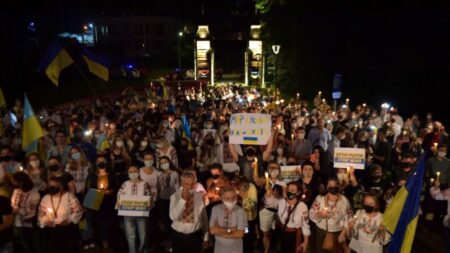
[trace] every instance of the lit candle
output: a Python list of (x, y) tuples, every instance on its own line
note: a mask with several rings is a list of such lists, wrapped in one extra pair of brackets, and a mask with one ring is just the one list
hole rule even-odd
[(430, 181), (431, 184), (433, 184), (435, 180), (434, 178), (431, 178)]
[(302, 196), (302, 199), (305, 199), (306, 197), (306, 195), (304, 193)]
[(320, 97), (322, 93), (322, 91), (319, 91), (318, 94)]
[(215, 187), (215, 190), (219, 192), (220, 190), (220, 188), (219, 187)]
[(294, 134), (291, 134), (291, 138), (293, 141), (294, 137)]
[(347, 175), (350, 176), (350, 167), (347, 167), (346, 170)]
[(55, 220), (55, 215), (52, 209), (50, 208), (48, 208), (47, 211), (47, 218), (52, 222), (56, 221)]
[(363, 107), (366, 107), (366, 103), (363, 103)]
[(104, 186), (103, 184), (99, 184), (99, 189), (102, 190)]
[(269, 181), (269, 173), (267, 172), (265, 172), (265, 179), (266, 189), (269, 189), (270, 186)]
[(23, 171), (24, 170), (22, 166), (20, 166), (19, 169), (21, 171)]
[(301, 93), (297, 93), (297, 100), (299, 98), (300, 94)]
[(437, 180), (439, 180), (440, 174), (440, 172), (435, 173), (437, 174)]
[(258, 160), (259, 159), (255, 158), (254, 165), (254, 170), (257, 171), (258, 167)]
[(324, 99), (322, 99), (322, 103), (325, 104), (326, 100)]
[(438, 145), (438, 143), (436, 142), (433, 144), (435, 149), (437, 149)]

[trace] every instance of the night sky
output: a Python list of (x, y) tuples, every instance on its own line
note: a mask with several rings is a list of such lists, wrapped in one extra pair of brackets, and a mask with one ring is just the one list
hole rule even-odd
[[(246, 31), (249, 24), (262, 18), (270, 23), (273, 29), (267, 39), (282, 44), (280, 59), (285, 58), (285, 62), (280, 64), (287, 74), (282, 84), (287, 91), (298, 90), (311, 98), (319, 89), (331, 95), (333, 74), (340, 71), (343, 75), (343, 99), (350, 97), (353, 102), (367, 102), (377, 106), (386, 101), (397, 107), (408, 116), (413, 112), (419, 112), (422, 118), (429, 110), (439, 119), (450, 122), (447, 110), (450, 106), (449, 92), (450, 78), (450, 5), (444, 1), (379, 1), (322, 1), (278, 0), (272, 18), (254, 14), (254, 0), (205, 0), (97, 1), (38, 1), (10, 1), (1, 4), (0, 12), (2, 41), (0, 49), (0, 84), (7, 94), (18, 96), (30, 85), (41, 85), (42, 78), (35, 77), (36, 61), (49, 38), (62, 31), (77, 32), (83, 23), (98, 16), (115, 15), (157, 15), (177, 17), (184, 25), (192, 27), (196, 24), (208, 22), (216, 35), (238, 29)], [(27, 31), (27, 23), (35, 19), (40, 28), (38, 38)], [(227, 16), (231, 9), (240, 9), (241, 16)], [(226, 23), (233, 20), (233, 27), (217, 25)], [(242, 18), (242, 28), (239, 24), (238, 20)], [(205, 15), (201, 15), (202, 4)]]

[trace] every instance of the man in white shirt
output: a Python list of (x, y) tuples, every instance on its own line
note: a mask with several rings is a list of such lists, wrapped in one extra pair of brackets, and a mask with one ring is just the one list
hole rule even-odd
[(207, 247), (208, 243), (208, 220), (202, 194), (201, 194), (193, 190), (197, 180), (195, 175), (191, 172), (184, 172), (181, 176), (181, 187), (170, 197), (170, 217), (173, 222), (172, 227), (174, 231), (172, 241), (173, 253), (184, 252), (201, 252), (202, 246)]

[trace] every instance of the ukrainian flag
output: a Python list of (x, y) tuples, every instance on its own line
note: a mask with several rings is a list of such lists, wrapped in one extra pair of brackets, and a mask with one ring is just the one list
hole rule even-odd
[(87, 65), (90, 72), (105, 81), (109, 81), (109, 70), (110, 62), (106, 59), (90, 52), (85, 48), (82, 48), (82, 57), (85, 61)]
[(105, 134), (101, 134), (99, 137), (99, 139), (97, 141), (96, 149), (99, 151), (105, 151), (105, 150), (110, 148), (110, 146)]
[(394, 197), (391, 203), (387, 208), (384, 214), (384, 224), (387, 229), (392, 235), (391, 241), (389, 247), (388, 253), (410, 253), (414, 239), (418, 218), (418, 214), (424, 174), (426, 163), (426, 156), (423, 156), (417, 167), (415, 169), (409, 176), (405, 184)]
[(60, 72), (67, 67), (73, 63), (73, 60), (65, 49), (60, 45), (58, 41), (54, 40), (52, 44), (44, 58), (40, 64), (38, 68), (38, 72), (45, 72), (49, 79), (57, 86), (59, 85), (59, 80)]
[(34, 152), (38, 152), (38, 139), (44, 136), (43, 131), (37, 118), (26, 95), (25, 94), (24, 105), (24, 114), (22, 146), (24, 151), (28, 154)]
[(187, 115), (182, 115), (181, 119), (182, 119), (183, 128), (182, 137), (188, 139), (189, 143), (188, 149), (191, 150), (193, 149), (191, 139), (191, 134), (189, 122), (186, 116)]

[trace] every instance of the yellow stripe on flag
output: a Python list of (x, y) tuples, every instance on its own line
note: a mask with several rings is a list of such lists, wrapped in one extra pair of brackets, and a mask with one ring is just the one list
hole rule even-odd
[(65, 49), (61, 49), (61, 50), (57, 55), (46, 68), (45, 72), (49, 79), (57, 86), (59, 86), (59, 80), (60, 72), (74, 62), (73, 61), (73, 60)]
[(387, 207), (384, 213), (383, 218), (383, 222), (385, 227), (392, 233), (394, 233), (404, 206), (404, 204), (406, 200), (409, 193), (408, 192), (404, 186), (403, 186), (395, 196)]
[(415, 235), (416, 228), (418, 220), (418, 216), (416, 216), (408, 225), (406, 229), (405, 235), (403, 241), (400, 253), (410, 253), (411, 251)]
[(87, 57), (83, 55), (82, 58), (86, 61), (89, 71), (100, 78), (106, 81), (110, 80), (109, 79), (109, 69), (103, 65), (97, 62), (93, 61)]
[(244, 140), (243, 143), (245, 145), (258, 145), (258, 141), (248, 140)]

